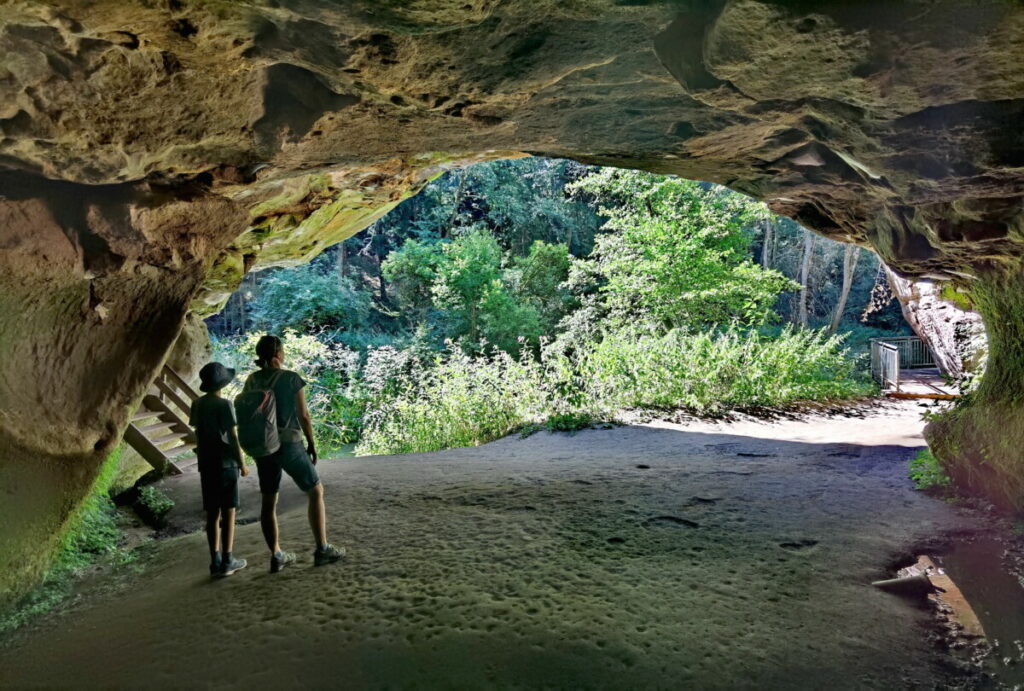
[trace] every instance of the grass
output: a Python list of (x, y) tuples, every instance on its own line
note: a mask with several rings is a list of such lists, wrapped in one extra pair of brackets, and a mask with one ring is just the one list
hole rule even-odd
[(909, 476), (918, 490), (937, 490), (947, 488), (952, 482), (935, 457), (929, 449), (923, 449), (909, 463)]
[(132, 559), (132, 555), (118, 548), (122, 535), (116, 510), (108, 494), (117, 473), (119, 459), (123, 447), (119, 446), (105, 461), (88, 496), (76, 511), (59, 543), (52, 565), (41, 583), (11, 608), (0, 615), (0, 635), (17, 629), (33, 618), (52, 610), (70, 595), (75, 578), (85, 569), (99, 562), (124, 563)]
[(578, 430), (625, 409), (685, 410), (702, 416), (730, 410), (771, 408), (801, 402), (858, 398), (877, 392), (875, 386), (860, 373), (857, 361), (849, 356), (840, 338), (818, 332), (787, 329), (774, 338), (736, 330), (696, 334), (673, 331), (661, 336), (625, 333), (611, 334), (598, 343), (576, 348), (547, 347), (538, 359), (525, 355), (517, 360), (503, 353), (472, 358), (454, 349), (431, 367), (413, 372), (403, 385), (369, 403), (357, 454), (391, 454), (429, 451), (480, 444), (535, 424), (558, 430)]

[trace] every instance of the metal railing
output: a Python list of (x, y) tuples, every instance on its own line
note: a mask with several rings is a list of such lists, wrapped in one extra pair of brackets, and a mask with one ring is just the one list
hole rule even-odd
[(917, 336), (906, 337), (871, 339), (871, 372), (874, 379), (884, 388), (890, 386), (898, 392), (900, 388), (900, 370), (935, 367), (935, 360), (927, 345)]

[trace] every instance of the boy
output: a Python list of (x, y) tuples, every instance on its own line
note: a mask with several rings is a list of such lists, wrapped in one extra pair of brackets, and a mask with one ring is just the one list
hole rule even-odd
[(235, 377), (235, 371), (217, 362), (210, 362), (200, 370), (200, 388), (205, 394), (192, 403), (190, 413), (190, 425), (194, 428), (197, 442), (197, 457), (202, 489), (203, 507), (207, 514), (206, 529), (211, 559), (210, 572), (212, 577), (226, 577), (247, 566), (246, 560), (233, 558), (232, 551), (236, 508), (239, 504), (238, 476), (248, 476), (237, 435), (235, 414), (232, 404), (218, 393)]

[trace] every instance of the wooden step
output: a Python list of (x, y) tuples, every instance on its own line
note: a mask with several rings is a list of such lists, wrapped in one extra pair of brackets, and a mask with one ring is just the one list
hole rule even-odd
[(160, 411), (144, 410), (140, 410), (134, 414), (131, 419), (132, 423), (145, 419), (155, 417), (160, 415)]
[(173, 427), (179, 423), (172, 421), (170, 422), (162, 422), (138, 427), (140, 431), (148, 436), (155, 432), (156, 432)]
[(174, 465), (178, 467), (179, 470), (184, 470), (196, 466), (198, 462), (197, 456), (191, 455), (193, 456), (184, 456), (173, 461)]
[(157, 446), (162, 446), (169, 443), (189, 436), (189, 432), (172, 432), (162, 436), (151, 438), (152, 443)]
[(170, 449), (163, 450), (163, 454), (166, 458), (171, 459), (176, 458), (192, 451), (196, 447), (192, 444), (186, 443)]

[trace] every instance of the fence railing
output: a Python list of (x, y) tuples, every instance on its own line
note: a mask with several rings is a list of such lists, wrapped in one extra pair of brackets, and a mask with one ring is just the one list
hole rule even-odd
[(883, 388), (891, 387), (898, 392), (900, 388), (900, 369), (907, 369), (935, 367), (935, 360), (926, 344), (918, 336), (905, 337), (871, 339), (871, 372), (873, 377)]

